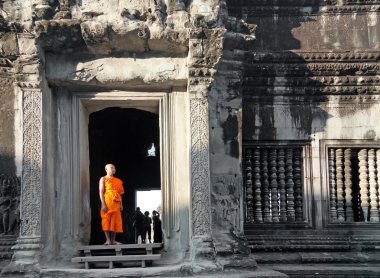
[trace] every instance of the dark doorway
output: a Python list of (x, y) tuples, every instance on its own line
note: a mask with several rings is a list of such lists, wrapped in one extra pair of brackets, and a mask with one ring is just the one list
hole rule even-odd
[[(123, 215), (123, 220), (126, 212), (132, 217), (136, 206), (135, 193), (138, 190), (145, 190), (160, 189), (159, 127), (159, 118), (157, 114), (130, 108), (122, 108), (112, 107), (91, 114), (89, 118), (89, 142), (90, 164), (90, 181), (91, 226), (91, 235), (90, 244), (104, 244), (105, 238), (101, 228), (100, 207), (101, 209), (98, 188), (98, 182), (100, 178), (105, 175), (104, 166), (108, 163), (114, 164), (116, 168), (116, 172), (115, 176), (119, 178), (123, 181), (124, 188), (123, 203), (124, 208)], [(132, 243), (125, 229), (124, 234), (118, 236), (119, 241), (126, 243)], [(155, 156), (152, 152), (152, 143), (155, 147)]]

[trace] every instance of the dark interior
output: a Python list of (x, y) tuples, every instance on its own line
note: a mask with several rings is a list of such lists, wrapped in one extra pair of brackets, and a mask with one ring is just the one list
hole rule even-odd
[[(90, 244), (103, 244), (105, 240), (104, 234), (101, 228), (100, 207), (100, 202), (98, 188), (99, 179), (106, 174), (104, 169), (106, 164), (110, 163), (114, 164), (116, 168), (116, 172), (115, 176), (121, 179), (124, 187), (123, 204), (124, 208), (123, 215), (123, 225), (126, 225), (125, 216), (127, 212), (132, 217), (136, 204), (136, 196), (135, 192), (138, 190), (149, 190), (156, 189), (160, 190), (160, 169), (159, 146), (159, 118), (157, 114), (131, 108), (124, 108), (112, 107), (91, 114), (89, 118), (89, 142), (90, 164), (90, 194), (91, 214), (92, 218), (91, 225), (91, 235)], [(118, 240), (124, 243), (132, 243), (131, 237), (124, 234), (118, 234)], [(156, 156), (148, 156), (148, 150), (151, 146), (153, 142), (156, 149)]]

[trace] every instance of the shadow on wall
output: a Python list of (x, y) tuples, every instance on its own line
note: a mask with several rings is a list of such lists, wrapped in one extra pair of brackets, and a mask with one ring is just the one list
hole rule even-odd
[(3, 173), (9, 175), (14, 175), (16, 172), (15, 158), (7, 155), (4, 155), (0, 154), (0, 173)]
[[(355, 99), (357, 95), (370, 93), (369, 89), (359, 87), (357, 81), (364, 76), (372, 73), (359, 63), (355, 64), (349, 63), (361, 58), (346, 53), (345, 49), (368, 51), (363, 48), (356, 49), (354, 45), (342, 39), (346, 45), (335, 44), (334, 40), (339, 41), (335, 36), (346, 36), (338, 31), (346, 28), (342, 18), (334, 15), (322, 15), (318, 1), (309, 1), (301, 3), (294, 1), (285, 2), (279, 7), (275, 6), (268, 1), (258, 1), (248, 5), (246, 1), (227, 1), (230, 15), (239, 18), (243, 18), (248, 24), (257, 24), (256, 39), (245, 51), (242, 89), (243, 101), (243, 144), (248, 145), (263, 142), (298, 141), (304, 142), (314, 140), (315, 135), (325, 139), (351, 139), (344, 129), (360, 110), (368, 109), (374, 102), (362, 107), (353, 104), (360, 104), (366, 100)], [(373, 133), (365, 134), (355, 131), (356, 139), (371, 136), (373, 137)], [(255, 207), (257, 199), (253, 198), (251, 202), (251, 207)], [(351, 95), (348, 99), (341, 98), (342, 95)], [(256, 190), (256, 185), (251, 185), (251, 190)], [(370, 70), (377, 67), (367, 66)], [(355, 22), (348, 23), (354, 25), (359, 23)], [(345, 15), (350, 19), (351, 15)]]
[[(239, 45), (239, 49), (232, 48), (229, 42), (225, 42), (221, 66), (220, 75), (216, 77), (215, 85), (210, 95), (210, 113), (218, 119), (212, 122), (211, 133), (223, 140), (223, 149), (217, 139), (211, 139), (212, 159), (213, 167), (224, 164), (214, 159), (218, 155), (225, 160), (234, 161), (240, 157), (239, 134), (240, 110), (242, 105), (243, 111), (242, 127), (243, 144), (264, 141), (287, 140), (309, 140), (312, 132), (321, 132), (330, 115), (320, 107), (320, 103), (328, 100), (324, 95), (316, 97), (322, 84), (314, 79), (305, 59), (293, 51), (301, 48), (301, 42), (293, 36), (292, 30), (300, 26), (304, 21), (313, 19), (302, 16), (285, 16), (279, 17), (272, 14), (257, 14), (253, 12), (246, 18), (242, 16), (242, 11), (248, 11), (257, 4), (247, 4), (248, 8), (234, 1), (228, 1), (229, 15), (244, 20), (248, 23), (257, 25), (256, 40), (244, 45)], [(244, 182), (239, 172), (229, 171), (224, 174), (212, 173), (211, 180), (212, 187), (211, 192), (212, 214), (214, 229), (214, 237), (223, 237), (231, 231), (238, 236), (243, 230), (242, 223), (246, 219), (242, 219), (245, 203), (244, 191), (242, 187)], [(227, 65), (233, 64), (230, 52), (237, 53), (237, 64), (243, 64), (242, 68), (232, 73), (230, 69), (224, 69), (224, 58)], [(313, 122), (317, 119), (320, 123), (317, 128), (313, 127)], [(226, 81), (224, 70), (230, 72)], [(240, 81), (236, 78), (242, 70)], [(227, 242), (225, 238), (219, 242)], [(218, 169), (216, 173), (224, 170)]]
[[(321, 103), (326, 103), (328, 99), (323, 92), (323, 85), (310, 67), (304, 56), (296, 53), (301, 49), (301, 41), (293, 36), (293, 31), (305, 23), (315, 21), (312, 17), (303, 15), (300, 11), (292, 15), (278, 14), (273, 10), (271, 14), (264, 14), (260, 16), (253, 16), (247, 19), (249, 23), (253, 23), (258, 25), (256, 36), (257, 40), (253, 42), (251, 52), (247, 58), (247, 64), (244, 76), (243, 87), (243, 140), (247, 142), (252, 141), (295, 140), (310, 140), (313, 133), (323, 132), (328, 118), (333, 117), (321, 107)], [(303, 37), (304, 40), (309, 40), (314, 35), (310, 32), (310, 37)], [(314, 5), (313, 12), (319, 11), (319, 7)]]

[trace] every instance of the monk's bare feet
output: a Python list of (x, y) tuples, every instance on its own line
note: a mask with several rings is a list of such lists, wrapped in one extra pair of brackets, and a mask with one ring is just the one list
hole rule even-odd
[(119, 242), (117, 242), (119, 241), (115, 241), (111, 244), (118, 245), (123, 244)]
[(112, 243), (108, 242), (106, 242), (102, 245), (110, 245)]

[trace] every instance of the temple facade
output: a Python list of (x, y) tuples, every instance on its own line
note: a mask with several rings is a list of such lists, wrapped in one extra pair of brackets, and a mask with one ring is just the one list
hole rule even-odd
[[(82, 266), (71, 262), (79, 246), (98, 243), (98, 180), (106, 163), (114, 162), (125, 183), (127, 212), (132, 213), (136, 205), (135, 190), (160, 189), (162, 198), (161, 212), (164, 247), (159, 265), (163, 276), (184, 276), (241, 271), (254, 277), (264, 275), (277, 277), (380, 277), (380, 93), (380, 0), (256, 0), (22, 0), (3, 0), (0, 4), (0, 164), (0, 244), (2, 248), (0, 267), (4, 277), (82, 277), (88, 275), (74, 271)], [(151, 145), (156, 146), (155, 156), (146, 157), (145, 150)]]

